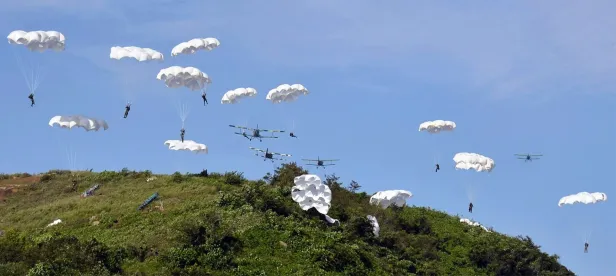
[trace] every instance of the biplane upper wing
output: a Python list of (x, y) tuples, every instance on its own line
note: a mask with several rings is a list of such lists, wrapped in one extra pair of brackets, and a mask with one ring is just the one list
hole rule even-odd
[(240, 129), (253, 130), (252, 128), (242, 126), (230, 125), (228, 126)]
[(273, 130), (263, 129), (259, 129), (259, 131), (270, 132), (278, 132), (282, 133), (286, 131), (282, 130)]
[(262, 150), (257, 148), (252, 147), (248, 147), (252, 150), (253, 150), (261, 152), (266, 152)]
[(341, 159), (324, 159), (319, 161), (324, 161), (331, 162), (338, 161)]
[(290, 156), (292, 155), (283, 153), (269, 152), (276, 155), (277, 155), (289, 157), (292, 157)]

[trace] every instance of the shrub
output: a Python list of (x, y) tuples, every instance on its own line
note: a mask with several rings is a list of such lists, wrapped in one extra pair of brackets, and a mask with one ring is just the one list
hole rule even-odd
[(243, 177), (243, 173), (237, 172), (238, 171), (233, 171), (231, 172), (226, 172), (223, 177), (226, 184), (233, 185), (240, 185), (246, 179)]
[(40, 177), (40, 182), (48, 182), (52, 180), (54, 178), (55, 174), (46, 173), (44, 174)]
[(185, 176), (183, 175), (179, 172), (174, 172), (176, 173), (173, 173), (172, 177), (172, 181), (176, 183), (181, 183), (185, 180)]

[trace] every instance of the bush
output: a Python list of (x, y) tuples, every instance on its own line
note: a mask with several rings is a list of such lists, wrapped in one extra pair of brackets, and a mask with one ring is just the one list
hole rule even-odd
[(243, 176), (243, 173), (237, 172), (238, 171), (234, 171), (230, 172), (226, 172), (223, 177), (226, 184), (233, 185), (241, 185), (242, 183), (245, 179)]
[(174, 172), (176, 173), (173, 173), (172, 177), (172, 181), (176, 183), (181, 183), (185, 180), (185, 176), (183, 175), (179, 172)]
[(46, 173), (44, 174), (40, 177), (40, 182), (48, 182), (52, 180), (53, 180), (54, 176), (55, 176), (54, 174)]
[[(50, 234), (37, 240), (10, 232), (6, 237), (0, 238), (0, 274), (8, 275), (17, 273), (31, 275), (75, 275), (84, 274), (105, 275), (122, 273), (121, 267), (124, 257), (121, 250), (114, 250), (94, 240), (86, 241), (79, 241), (76, 237), (57, 234)], [(28, 273), (23, 273), (24, 266), (29, 268)], [(4, 265), (12, 262), (11, 266)]]

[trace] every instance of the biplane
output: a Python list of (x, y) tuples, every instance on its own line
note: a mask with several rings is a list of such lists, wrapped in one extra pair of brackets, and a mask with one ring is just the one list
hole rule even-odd
[[(259, 129), (258, 124), (256, 128), (251, 128), (242, 126), (228, 125), (231, 127), (235, 128), (242, 129), (242, 132), (236, 132), (233, 134), (240, 135), (250, 140), (257, 138), (258, 140), (262, 142), (262, 138), (278, 138), (280, 137), (272, 136), (263, 136), (262, 137), (261, 132), (282, 133), (286, 131), (282, 130), (277, 130)], [(245, 132), (247, 130), (251, 132), (251, 134)]]
[(538, 154), (515, 154), (516, 157), (517, 155), (517, 159), (525, 160), (525, 162), (531, 161), (532, 163), (532, 160), (536, 160), (540, 159), (539, 157), (544, 155)]
[(315, 164), (311, 163), (305, 164), (311, 166), (316, 166), (317, 170), (320, 167), (326, 168), (324, 167), (329, 166), (337, 165), (332, 163), (330, 164), (325, 164), (325, 162), (332, 162), (339, 161), (339, 159), (336, 159), (322, 160), (318, 157), (316, 160), (312, 159), (301, 159), (304, 161), (312, 162), (316, 162)]
[[(268, 159), (272, 160), (273, 163), (275, 159), (276, 160), (284, 160), (281, 158), (274, 158), (274, 154), (275, 155), (286, 157), (291, 157), (291, 155), (289, 154), (279, 153), (273, 152), (269, 152), (269, 149), (264, 150), (252, 147), (248, 147), (252, 150), (254, 150), (262, 153), (264, 154), (260, 156), (263, 157), (265, 162)], [(258, 152), (257, 154), (256, 152), (255, 155), (259, 156)]]

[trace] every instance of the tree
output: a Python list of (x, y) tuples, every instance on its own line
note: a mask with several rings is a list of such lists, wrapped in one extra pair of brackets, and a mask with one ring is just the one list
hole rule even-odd
[(347, 187), (348, 190), (352, 192), (357, 192), (361, 187), (361, 185), (354, 180), (352, 180)]
[(340, 188), (342, 185), (343, 184), (339, 182), (340, 177), (336, 176), (335, 173), (331, 175), (326, 175), (326, 179), (324, 184), (330, 187), (331, 188)]
[[(269, 182), (271, 185), (284, 186), (294, 186), (294, 178), (301, 175), (308, 174), (308, 171), (299, 166), (294, 162), (290, 162), (292, 163), (287, 163), (283, 164), (275, 170), (273, 175), (267, 176), (265, 177), (269, 177)], [(263, 178), (267, 181), (268, 179)]]

